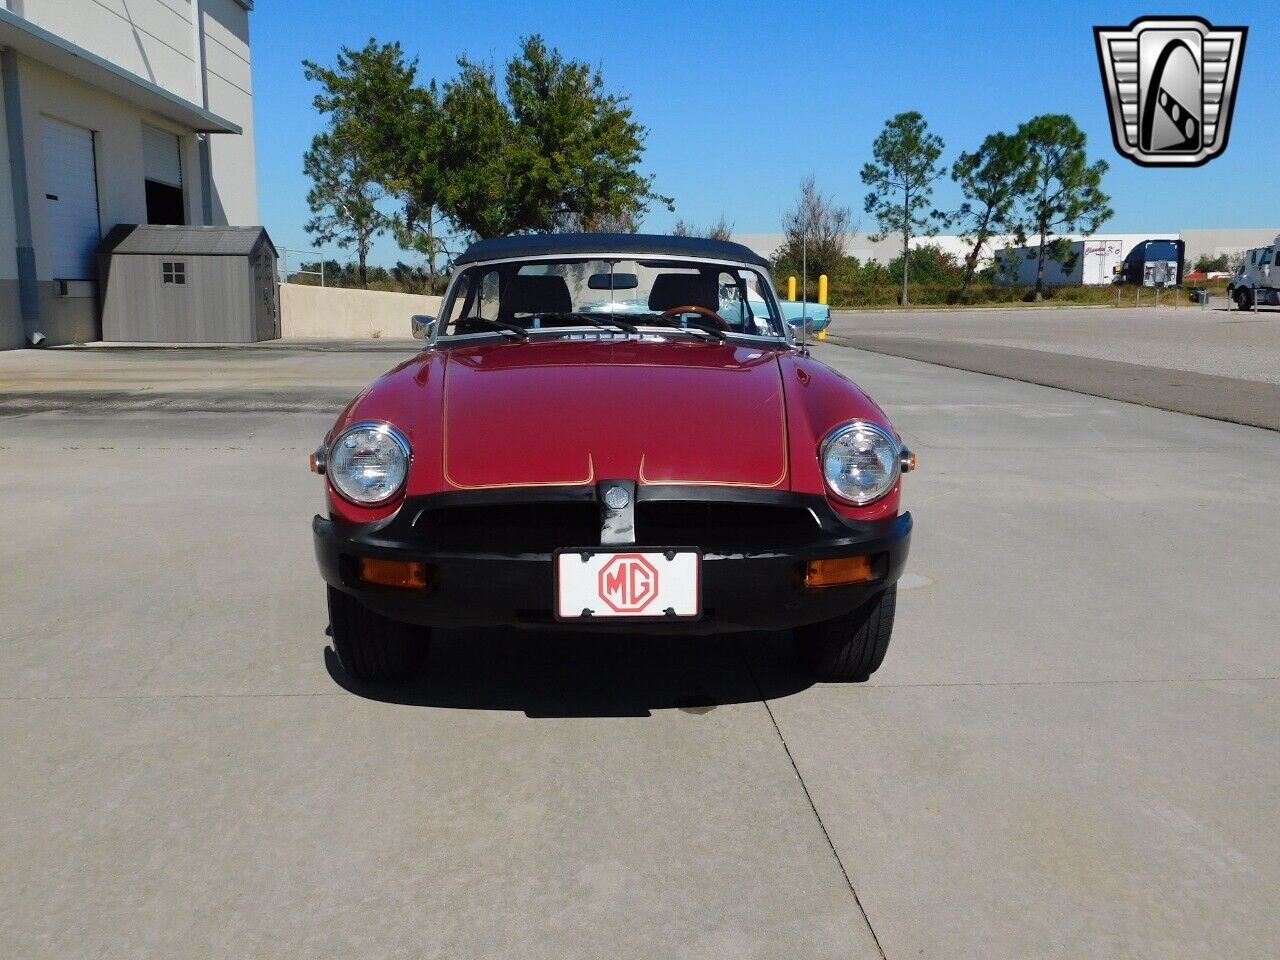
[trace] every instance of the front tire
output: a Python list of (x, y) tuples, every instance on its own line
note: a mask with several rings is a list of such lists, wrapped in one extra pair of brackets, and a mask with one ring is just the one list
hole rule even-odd
[(352, 677), (363, 680), (378, 681), (409, 677), (421, 672), (428, 641), (425, 628), (420, 628), (384, 617), (371, 611), (352, 596), (328, 586), (328, 604), (332, 637), (336, 653), (343, 668)]
[(864, 682), (881, 666), (890, 641), (896, 610), (896, 583), (858, 609), (839, 618), (797, 628), (795, 634), (801, 653), (817, 680), (836, 682)]
[(1253, 298), (1250, 290), (1245, 287), (1237, 287), (1234, 291), (1234, 296), (1237, 306), (1242, 310), (1248, 310), (1252, 308)]

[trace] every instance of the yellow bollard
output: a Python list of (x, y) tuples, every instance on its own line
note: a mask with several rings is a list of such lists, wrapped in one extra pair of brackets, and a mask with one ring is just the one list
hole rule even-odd
[(825, 328), (816, 332), (815, 337), (818, 341), (825, 341), (827, 337), (827, 331)]
[(828, 303), (828, 279), (827, 275), (820, 275), (818, 279), (818, 303), (824, 305)]
[(796, 294), (797, 278), (793, 275), (788, 277), (787, 286), (787, 299), (790, 301), (796, 301)]

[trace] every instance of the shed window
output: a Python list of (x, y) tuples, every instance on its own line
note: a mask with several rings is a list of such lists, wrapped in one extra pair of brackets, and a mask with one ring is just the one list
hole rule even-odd
[(185, 265), (185, 261), (164, 261), (161, 263), (162, 271), (162, 282), (166, 285), (185, 285), (186, 281)]

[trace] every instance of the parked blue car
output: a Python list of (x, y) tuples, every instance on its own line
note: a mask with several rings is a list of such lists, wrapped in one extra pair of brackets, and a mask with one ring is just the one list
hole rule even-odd
[[(802, 320), (807, 317), (806, 337), (811, 337), (827, 328), (830, 322), (830, 309), (829, 305), (778, 299), (784, 317), (798, 336)], [(745, 312), (737, 290), (735, 286), (722, 286), (720, 292), (720, 315), (738, 325), (743, 325), (742, 313), (746, 312), (747, 316), (769, 316), (769, 311), (761, 295), (754, 289), (748, 289)], [(581, 308), (601, 313), (642, 313), (648, 310), (647, 300), (617, 298), (615, 294), (608, 299), (586, 305)], [(614, 290), (627, 290), (636, 287), (636, 278), (630, 274), (621, 274), (612, 279)]]
[(825, 330), (829, 326), (831, 318), (829, 305), (812, 303), (805, 304), (797, 301), (781, 300), (779, 302), (785, 319), (798, 331), (802, 320), (802, 316), (807, 316), (808, 322), (807, 331), (809, 335)]
[[(802, 319), (807, 318), (807, 336), (811, 336), (818, 332), (826, 329), (830, 322), (830, 309), (829, 305), (787, 300), (779, 298), (779, 303), (784, 317), (798, 334)], [(753, 313), (767, 314), (763, 300), (756, 291), (752, 290), (748, 293), (748, 303)], [(736, 298), (727, 296), (722, 298), (723, 308), (731, 313), (738, 311)]]

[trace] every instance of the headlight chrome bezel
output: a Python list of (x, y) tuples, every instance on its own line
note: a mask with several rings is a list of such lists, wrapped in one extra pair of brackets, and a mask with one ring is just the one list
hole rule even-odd
[[(345, 500), (359, 507), (372, 508), (383, 506), (392, 501), (403, 491), (406, 484), (412, 459), (412, 450), (407, 438), (395, 427), (386, 421), (366, 420), (351, 425), (338, 434), (327, 448), (325, 462), (325, 472), (334, 491)], [(338, 481), (338, 462), (337, 451), (340, 444), (352, 433), (373, 430), (391, 440), (401, 451), (403, 458), (403, 473), (398, 483), (383, 496), (375, 499), (363, 499), (344, 489)]]
[[(905, 448), (891, 430), (873, 421), (858, 419), (840, 424), (829, 431), (820, 444), (818, 453), (819, 467), (827, 491), (833, 498), (842, 503), (858, 507), (868, 506), (882, 499), (892, 491), (903, 473), (902, 465)], [(871, 432), (889, 444), (891, 469), (886, 482), (869, 495), (854, 497), (836, 488), (827, 472), (826, 463), (828, 452), (835, 443), (849, 434), (858, 431)]]

